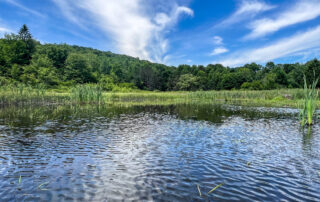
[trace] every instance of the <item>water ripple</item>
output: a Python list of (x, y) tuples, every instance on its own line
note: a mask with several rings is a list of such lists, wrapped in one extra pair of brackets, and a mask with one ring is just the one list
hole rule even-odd
[[(33, 121), (28, 124), (16, 125), (8, 120), (0, 119), (0, 195), (1, 201), (40, 201), (44, 200), (61, 201), (68, 200), (91, 201), (117, 200), (140, 201), (209, 201), (213, 200), (224, 201), (320, 201), (320, 142), (319, 125), (314, 126), (313, 133), (305, 134), (300, 130), (292, 111), (288, 111), (289, 116), (282, 113), (275, 117), (260, 109), (258, 115), (236, 108), (208, 110), (200, 109), (191, 116), (190, 108), (176, 106), (169, 108), (109, 109), (105, 112), (91, 116), (74, 117), (68, 120), (50, 117), (43, 121)], [(212, 193), (207, 194), (212, 188), (222, 183), (223, 185)], [(199, 185), (203, 196), (199, 196), (197, 185)], [(205, 115), (199, 114), (202, 110)]]

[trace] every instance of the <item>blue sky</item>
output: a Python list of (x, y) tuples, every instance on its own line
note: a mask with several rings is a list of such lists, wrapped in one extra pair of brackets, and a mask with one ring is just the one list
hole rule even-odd
[(0, 35), (10, 32), (17, 32), (23, 23), (28, 25), (34, 37), (42, 43), (63, 43), (79, 45), (128, 55), (170, 65), (187, 64), (199, 64), (220, 63), (232, 67), (254, 62), (262, 64), (271, 61), (278, 63), (288, 63), (303, 62), (320, 56), (320, 0), (181, 0), (26, 0), (0, 0)]

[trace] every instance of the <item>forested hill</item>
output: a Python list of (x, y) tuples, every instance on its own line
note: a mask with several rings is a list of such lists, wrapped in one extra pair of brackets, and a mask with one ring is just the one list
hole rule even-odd
[(233, 68), (225, 67), (219, 64), (203, 66), (201, 65), (197, 66), (181, 65), (174, 67), (153, 63), (124, 55), (114, 54), (110, 52), (105, 52), (93, 49), (63, 44), (48, 44), (42, 45), (33, 39), (26, 25), (21, 28), (18, 34), (11, 34), (6, 36), (0, 40), (0, 85), (23, 83), (34, 86), (37, 85), (44, 85), (48, 88), (68, 87), (79, 84), (92, 83), (99, 83), (106, 90), (112, 90), (116, 87), (131, 88), (135, 88), (147, 90), (159, 90), (163, 91), (172, 90), (211, 90), (234, 89), (252, 89), (256, 90), (282, 88), (299, 88), (303, 86), (303, 74), (310, 81), (320, 76), (320, 62), (316, 59), (310, 61), (305, 64), (274, 64), (272, 61), (263, 66), (253, 63), (245, 65), (241, 67)]

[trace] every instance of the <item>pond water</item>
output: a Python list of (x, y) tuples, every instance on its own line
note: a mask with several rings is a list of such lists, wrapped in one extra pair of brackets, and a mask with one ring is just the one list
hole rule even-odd
[[(70, 200), (89, 201), (133, 201), (214, 201), (320, 201), (320, 139), (319, 124), (313, 126), (312, 130), (300, 130), (297, 118), (297, 111), (287, 109), (250, 108), (221, 105), (187, 105), (157, 106), (103, 106), (99, 107), (81, 106), (8, 107), (0, 109), (0, 201), (66, 201)], [(223, 185), (208, 195), (208, 192), (219, 184)], [(202, 196), (200, 196), (197, 186), (199, 186)]]

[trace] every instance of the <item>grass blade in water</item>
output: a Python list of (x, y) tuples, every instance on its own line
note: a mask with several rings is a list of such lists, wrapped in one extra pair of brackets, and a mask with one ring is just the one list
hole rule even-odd
[(220, 184), (215, 187), (210, 191), (207, 193), (210, 194), (211, 193), (223, 185), (223, 183)]
[(20, 186), (21, 182), (21, 175), (20, 175), (18, 183)]
[(49, 184), (49, 182), (46, 182), (41, 184), (37, 187), (41, 190), (49, 190), (41, 187), (44, 187), (42, 186)]
[(200, 186), (198, 184), (197, 187), (200, 197), (202, 196), (201, 189), (200, 191)]

